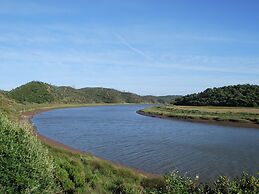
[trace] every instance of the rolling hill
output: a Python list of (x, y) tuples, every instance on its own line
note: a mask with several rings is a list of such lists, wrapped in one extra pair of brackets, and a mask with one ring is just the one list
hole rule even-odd
[(202, 92), (188, 95), (181, 97), (176, 99), (174, 104), (177, 105), (201, 106), (225, 106), (238, 107), (236, 106), (243, 107), (258, 107), (259, 105), (259, 86), (257, 85), (253, 85), (245, 84), (243, 85), (235, 85), (227, 86), (216, 88), (209, 88)]
[(55, 101), (56, 100), (55, 95), (57, 94), (54, 87), (48, 84), (41, 82), (37, 82), (33, 81), (26, 84), (16, 88), (7, 93), (7, 97), (8, 96), (16, 101), (20, 103), (26, 103), (24, 102), (33, 103), (50, 103)]
[(98, 87), (89, 87), (78, 89), (66, 86), (59, 86), (61, 87), (50, 85), (50, 84), (37, 81), (33, 81), (28, 83), (14, 89), (6, 93), (6, 95), (17, 102), (22, 103), (68, 103), (66, 104), (73, 103), (162, 103), (166, 102), (171, 101), (176, 97), (174, 96), (159, 97), (153, 96), (142, 96), (132, 93), (119, 91), (114, 89)]

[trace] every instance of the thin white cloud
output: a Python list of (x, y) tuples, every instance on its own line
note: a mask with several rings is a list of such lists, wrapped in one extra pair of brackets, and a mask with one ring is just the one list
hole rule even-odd
[[(43, 25), (38, 29), (32, 26), (29, 29), (26, 24), (23, 28), (14, 26), (10, 34), (1, 29), (0, 32), (0, 42), (6, 43), (0, 46), (0, 55), (1, 65), (7, 64), (14, 64), (18, 61), (20, 65), (32, 64), (54, 64), (52, 65), (61, 64), (79, 65), (87, 67), (94, 66), (102, 66), (107, 65), (122, 69), (125, 67), (137, 67), (141, 69), (150, 68), (151, 70), (158, 69), (162, 71), (173, 71), (177, 70), (190, 71), (231, 73), (248, 74), (259, 74), (259, 57), (219, 57), (213, 56), (173, 55), (172, 51), (168, 51), (160, 52), (155, 55), (155, 50), (148, 48), (151, 37), (143, 37), (147, 39), (142, 40), (140, 35), (138, 38), (134, 38), (134, 45), (119, 33), (114, 33), (116, 40), (111, 38), (109, 33), (105, 33), (99, 28), (78, 27), (76, 31), (73, 28), (61, 25), (47, 26)], [(152, 57), (135, 46), (136, 40), (138, 44), (144, 44), (148, 50), (154, 54)], [(156, 45), (156, 49), (160, 49), (160, 44)], [(136, 57), (136, 54), (142, 57)], [(125, 48), (121, 48), (122, 44)], [(128, 53), (128, 50), (133, 51)], [(64, 48), (61, 50), (58, 48)]]
[(127, 48), (131, 50), (135, 53), (142, 56), (147, 59), (150, 60), (152, 60), (152, 58), (139, 49), (138, 49), (130, 44), (122, 35), (115, 33), (113, 34), (119, 39), (121, 43), (127, 47)]
[(179, 70), (186, 71), (202, 72), (221, 73), (248, 74), (246, 75), (259, 75), (259, 58), (250, 59), (251, 64), (249, 64), (249, 59), (227, 58), (221, 58), (220, 60), (216, 57), (209, 57), (205, 60), (206, 56), (203, 56), (203, 59), (206, 63), (201, 60), (193, 60), (196, 56), (186, 56), (184, 60), (178, 59), (165, 61), (161, 62), (157, 61), (146, 61), (140, 60), (128, 55), (128, 52), (118, 51), (114, 50), (102, 52), (90, 52), (74, 50), (72, 49), (60, 51), (25, 50), (17, 52), (15, 51), (7, 51), (0, 49), (0, 54), (1, 66), (8, 65), (20, 65), (18, 66), (29, 65), (34, 66), (41, 65), (52, 66), (50, 65), (59, 66), (76, 66), (79, 68), (101, 68), (104, 66), (124, 70), (126, 67), (129, 71), (129, 68), (147, 69), (151, 71), (158, 70), (157, 72), (170, 72)]

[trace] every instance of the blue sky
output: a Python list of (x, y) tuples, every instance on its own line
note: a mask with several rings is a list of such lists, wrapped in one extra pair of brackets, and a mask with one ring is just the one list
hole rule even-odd
[(99, 86), (134, 92), (142, 95), (149, 94), (157, 95), (194, 93), (211, 87), (242, 83), (259, 84), (259, 0), (219, 0), (215, 1), (203, 0), (103, 0), (46, 0), (42, 1), (38, 0), (31, 1), (21, 0), (0, 0), (0, 88), (8, 90), (32, 80), (38, 80), (57, 85), (69, 85), (77, 88), (89, 86)]

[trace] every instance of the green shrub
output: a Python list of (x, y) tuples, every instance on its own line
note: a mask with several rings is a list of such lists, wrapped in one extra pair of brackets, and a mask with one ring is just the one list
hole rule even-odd
[(199, 189), (197, 180), (192, 180), (191, 178), (187, 177), (183, 177), (179, 175), (177, 171), (175, 172), (170, 173), (166, 175), (165, 176), (166, 188), (166, 192), (165, 193), (169, 194), (173, 193), (174, 194), (182, 194), (197, 193)]
[(231, 180), (228, 178), (224, 176), (220, 176), (216, 182), (214, 183), (215, 185), (215, 193), (225, 193), (229, 194), (244, 193), (255, 194), (259, 193), (259, 179), (253, 176), (249, 176), (247, 173), (243, 173), (241, 177), (233, 180)]
[(112, 192), (110, 193), (119, 194), (137, 194), (141, 193), (141, 189), (140, 187), (135, 185), (132, 183), (124, 183), (126, 182), (122, 179), (124, 178), (117, 178), (119, 179), (115, 180), (109, 189)]
[(149, 178), (143, 178), (143, 180), (141, 181), (141, 185), (144, 189), (146, 194), (147, 193), (160, 193), (158, 194), (166, 192), (166, 190), (165, 179), (162, 177), (151, 177)]
[(210, 185), (201, 183), (199, 183), (198, 179), (192, 179), (188, 177), (183, 177), (178, 174), (178, 172), (172, 172), (164, 177), (165, 179), (165, 190), (161, 192), (160, 190), (153, 191), (152, 193), (167, 194), (223, 194), (241, 194), (245, 193), (250, 194), (255, 194), (259, 193), (259, 181), (258, 177), (253, 176), (246, 173), (244, 173), (241, 177), (231, 180), (225, 176), (221, 176), (215, 181), (214, 185)]
[(75, 189), (75, 185), (73, 181), (69, 178), (69, 176), (68, 172), (64, 169), (58, 166), (57, 169), (57, 181), (60, 185), (62, 189), (63, 192), (72, 193)]
[(54, 178), (54, 172), (53, 161), (49, 156), (47, 151), (32, 133), (30, 126), (20, 126), (17, 124), (11, 122), (7, 119), (0, 115), (0, 187), (1, 187), (0, 191), (6, 193), (54, 193), (56, 189)]

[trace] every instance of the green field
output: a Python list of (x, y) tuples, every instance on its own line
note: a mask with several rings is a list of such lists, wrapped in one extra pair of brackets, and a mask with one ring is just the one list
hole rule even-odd
[(150, 107), (143, 110), (142, 111), (143, 114), (151, 114), (149, 115), (164, 117), (180, 119), (186, 119), (195, 121), (220, 122), (224, 123), (225, 122), (236, 124), (239, 123), (244, 125), (249, 124), (259, 127), (259, 108), (239, 107), (226, 107), (204, 106), (179, 106), (169, 105), (167, 106), (162, 106)]

